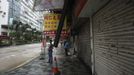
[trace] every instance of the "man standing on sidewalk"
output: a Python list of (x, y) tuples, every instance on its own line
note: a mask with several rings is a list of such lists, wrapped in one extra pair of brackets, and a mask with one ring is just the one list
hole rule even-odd
[(53, 62), (53, 45), (51, 43), (48, 49), (48, 54), (49, 60), (48, 58), (48, 63), (52, 64)]
[(50, 44), (48, 48), (48, 63), (52, 64), (53, 62), (53, 46), (51, 38), (49, 41), (50, 41)]

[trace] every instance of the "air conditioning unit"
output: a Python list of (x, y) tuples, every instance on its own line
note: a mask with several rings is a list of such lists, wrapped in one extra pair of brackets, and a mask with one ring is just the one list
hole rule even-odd
[(0, 14), (3, 13), (2, 9), (1, 11), (0, 9)]

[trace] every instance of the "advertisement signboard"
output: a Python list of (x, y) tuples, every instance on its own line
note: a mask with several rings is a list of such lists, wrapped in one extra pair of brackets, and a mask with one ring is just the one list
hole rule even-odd
[[(59, 22), (61, 15), (62, 14), (57, 14), (51, 13), (44, 16), (44, 31), (56, 31), (58, 27)], [(66, 26), (67, 22), (66, 24), (66, 20), (65, 18), (63, 29), (64, 31), (67, 27)]]
[[(55, 37), (56, 33), (59, 23), (61, 15), (62, 14), (49, 13), (48, 15), (47, 13), (44, 17), (44, 34), (47, 36), (51, 36)], [(63, 29), (61, 33), (61, 36), (67, 36), (68, 35), (67, 30), (67, 25), (66, 20), (65, 18)]]

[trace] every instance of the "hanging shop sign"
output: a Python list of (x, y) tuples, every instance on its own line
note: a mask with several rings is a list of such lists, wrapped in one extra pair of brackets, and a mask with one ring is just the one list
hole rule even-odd
[[(61, 14), (50, 13), (50, 14), (45, 15), (44, 18), (44, 31), (56, 31), (58, 27), (61, 15)], [(66, 26), (67, 22), (66, 24), (66, 18), (64, 22), (63, 30), (66, 30), (67, 27)]]

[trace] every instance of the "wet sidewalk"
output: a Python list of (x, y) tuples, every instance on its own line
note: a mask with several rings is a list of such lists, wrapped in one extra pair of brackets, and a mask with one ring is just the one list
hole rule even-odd
[[(55, 48), (53, 54), (53, 56), (57, 58), (58, 67), (61, 73), (60, 75), (91, 75), (89, 72), (91, 71), (89, 70), (79, 61), (75, 55), (69, 56), (64, 56), (64, 50), (61, 48)], [(52, 67), (54, 66), (55, 62), (52, 63), (54, 64), (49, 64), (48, 62), (48, 58), (47, 51), (46, 49), (45, 58), (46, 59), (40, 60), (40, 57), (37, 58), (31, 62), (23, 66), (12, 71), (5, 74), (3, 75), (53, 75)]]

